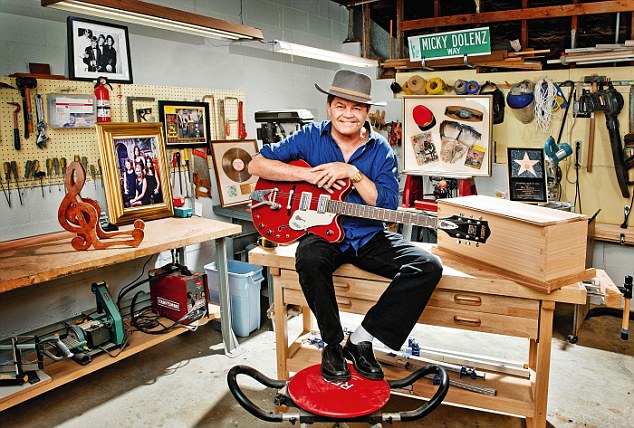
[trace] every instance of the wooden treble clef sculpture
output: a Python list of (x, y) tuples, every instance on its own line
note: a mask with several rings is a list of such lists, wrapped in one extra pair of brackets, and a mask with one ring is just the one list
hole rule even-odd
[[(138, 248), (144, 237), (144, 223), (141, 219), (134, 222), (134, 229), (130, 231), (107, 232), (102, 229), (99, 220), (101, 210), (99, 205), (95, 200), (81, 197), (80, 192), (85, 183), (86, 175), (84, 168), (80, 162), (72, 161), (68, 167), (65, 179), (67, 193), (62, 201), (58, 210), (58, 221), (63, 228), (78, 235), (71, 240), (71, 244), (75, 250), (86, 250), (92, 245), (96, 249), (102, 249), (117, 245), (124, 245)], [(103, 241), (101, 240), (123, 235), (130, 235), (132, 239)]]

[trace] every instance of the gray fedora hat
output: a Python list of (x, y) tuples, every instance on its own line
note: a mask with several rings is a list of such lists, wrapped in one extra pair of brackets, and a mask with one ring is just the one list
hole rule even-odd
[(371, 80), (367, 75), (347, 70), (338, 70), (335, 75), (330, 90), (324, 90), (315, 82), (316, 89), (323, 93), (331, 95), (351, 101), (370, 105), (383, 106), (388, 104), (385, 102), (375, 102), (371, 101)]

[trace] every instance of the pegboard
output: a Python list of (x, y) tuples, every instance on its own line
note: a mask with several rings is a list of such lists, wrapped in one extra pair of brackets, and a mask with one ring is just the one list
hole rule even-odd
[[(41, 186), (39, 179), (23, 180), (26, 161), (39, 160), (40, 166), (39, 170), (45, 172), (44, 185), (53, 184), (63, 184), (64, 178), (61, 172), (57, 177), (52, 170), (49, 178), (46, 166), (46, 159), (65, 158), (69, 164), (76, 158), (87, 157), (87, 182), (93, 179), (90, 173), (90, 166), (94, 165), (96, 173), (95, 178), (100, 178), (99, 174), (98, 161), (100, 157), (95, 128), (53, 128), (48, 126), (45, 132), (49, 139), (43, 149), (36, 146), (37, 134), (37, 118), (35, 112), (35, 94), (42, 94), (45, 120), (48, 124), (48, 94), (82, 95), (93, 94), (94, 82), (38, 79), (36, 88), (31, 90), (34, 131), (28, 139), (24, 139), (24, 108), (19, 112), (18, 123), (20, 134), (21, 150), (15, 150), (13, 116), (15, 108), (10, 102), (18, 103), (22, 108), (22, 97), (19, 90), (0, 86), (0, 163), (17, 161), (20, 188)], [(245, 100), (245, 91), (129, 84), (111, 84), (110, 97), (111, 117), (113, 122), (139, 121), (137, 115), (137, 109), (152, 108), (151, 116), (145, 118), (149, 121), (158, 121), (158, 100), (207, 102), (209, 106), (210, 140), (238, 139), (238, 102)], [(9, 77), (0, 77), (0, 81), (17, 88), (16, 79)], [(1, 176), (3, 187), (7, 188), (6, 177), (2, 168)], [(16, 184), (12, 178), (9, 188), (15, 190)], [(169, 150), (168, 155), (168, 164), (171, 157), (171, 152), (176, 150)], [(213, 165), (208, 158), (208, 166)], [(130, 104), (132, 111), (127, 111)]]

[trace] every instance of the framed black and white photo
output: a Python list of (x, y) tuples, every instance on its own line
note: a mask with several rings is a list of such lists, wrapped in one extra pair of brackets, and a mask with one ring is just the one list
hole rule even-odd
[(109, 82), (120, 83), (133, 83), (132, 74), (129, 43), (128, 29), (124, 26), (69, 16), (67, 22), (69, 73), (70, 79), (79, 80), (95, 80), (101, 76), (107, 77)]

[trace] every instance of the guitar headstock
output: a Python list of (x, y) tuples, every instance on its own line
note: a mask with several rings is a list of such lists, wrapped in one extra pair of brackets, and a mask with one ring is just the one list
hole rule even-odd
[(453, 215), (453, 216), (441, 219), (438, 219), (438, 229), (442, 230), (450, 236), (459, 239), (481, 243), (485, 243), (491, 233), (488, 222), (484, 220), (469, 218), (457, 215)]

